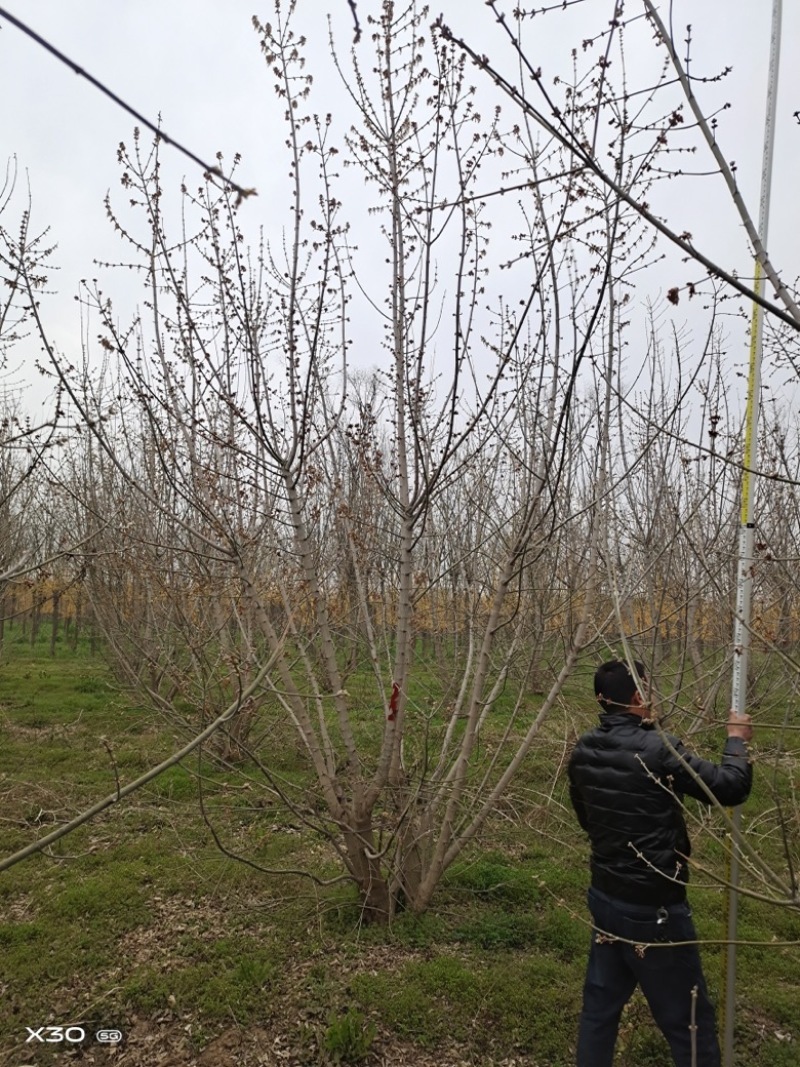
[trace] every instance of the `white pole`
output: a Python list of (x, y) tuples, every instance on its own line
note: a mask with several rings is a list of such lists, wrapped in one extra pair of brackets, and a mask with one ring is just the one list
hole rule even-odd
[[(732, 687), (732, 708), (738, 714), (745, 714), (750, 641), (751, 601), (753, 573), (755, 478), (758, 462), (758, 431), (760, 411), (763, 311), (755, 302), (752, 309), (750, 359), (747, 402), (739, 548)], [(729, 882), (723, 1028), (723, 1067), (733, 1067), (737, 927), (738, 923), (739, 839), (741, 820), (741, 808), (733, 811), (733, 828)], [(769, 214), (780, 48), (782, 0), (773, 0), (773, 9), (759, 216), (759, 233), (764, 249), (768, 247)], [(754, 291), (760, 296), (763, 288), (763, 275), (760, 262), (755, 263)]]

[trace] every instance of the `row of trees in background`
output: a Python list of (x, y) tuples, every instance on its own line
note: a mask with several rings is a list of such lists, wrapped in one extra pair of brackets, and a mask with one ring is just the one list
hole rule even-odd
[[(640, 478), (624, 485), (617, 508), (629, 518), (623, 537), (615, 541), (616, 589), (604, 572), (598, 576), (594, 616), (598, 637), (613, 645), (617, 626), (615, 603), (618, 598), (627, 630), (657, 665), (682, 651), (692, 669), (687, 679), (700, 704), (697, 679), (705, 650), (723, 651), (729, 644), (735, 562), (731, 548), (739, 518), (739, 471), (709, 446), (688, 451), (675, 432), (639, 459)], [(36, 643), (43, 624), (53, 646), (63, 638), (74, 646), (86, 630), (97, 633), (97, 612), (105, 631), (128, 635), (136, 677), (143, 677), (158, 659), (156, 634), (172, 610), (175, 591), (164, 586), (164, 575), (181, 575), (180, 596), (185, 623), (196, 627), (208, 603), (214, 604), (217, 630), (238, 599), (238, 586), (213, 587), (204, 573), (188, 574), (184, 554), (174, 541), (154, 542), (148, 554), (128, 555), (144, 538), (152, 516), (140, 509), (138, 529), (121, 542), (117, 525), (109, 525), (105, 552), (100, 556), (101, 534), (65, 554), (52, 547), (52, 561), (42, 568), (36, 560), (41, 543), (66, 544), (74, 515), (43, 465), (40, 473), (26, 473), (28, 496), (24, 513), (7, 512), (3, 521), (4, 564), (17, 557), (34, 561), (20, 575), (7, 577), (0, 603), (0, 636), (9, 628)], [(413, 624), (420, 653), (442, 667), (467, 646), (475, 618), (487, 615), (493, 575), (491, 545), (486, 544), (479, 576), (468, 566), (464, 546), (480, 541), (476, 501), (492, 496), (486, 469), (467, 469), (425, 538), (413, 607)], [(780, 475), (762, 483), (757, 606), (754, 636), (757, 649), (794, 649), (800, 641), (800, 608), (793, 571), (798, 542), (795, 457), (788, 456), (785, 426), (777, 421), (763, 435), (762, 451)], [(361, 667), (365, 637), (359, 596), (362, 592), (382, 633), (395, 628), (398, 615), (397, 572), (391, 561), (394, 532), (365, 519), (372, 506), (364, 490), (354, 494), (362, 503), (361, 531), (372, 539), (361, 547), (362, 590), (353, 567), (342, 559), (334, 537), (325, 541), (326, 559), (323, 576), (330, 616), (337, 630), (339, 652), (351, 670)], [(541, 651), (570, 629), (570, 621), (582, 613), (586, 577), (576, 565), (575, 546), (559, 532), (547, 540), (548, 558), (528, 570), (516, 610), (528, 613), (531, 640)], [(305, 580), (282, 565), (278, 581), (268, 566), (260, 567), (259, 599), (277, 626), (290, 600), (299, 630), (311, 634), (317, 629)], [(565, 474), (573, 485), (587, 469), (592, 455), (582, 456), (579, 439)], [(631, 418), (627, 430), (629, 441), (647, 437), (647, 424)], [(742, 443), (738, 432), (726, 433), (725, 450), (739, 456)], [(151, 633), (135, 652), (136, 635)]]
[[(721, 715), (727, 701), (741, 452), (740, 401), (729, 381), (718, 282), (692, 284), (706, 299), (704, 344), (667, 331), (657, 312), (639, 322), (635, 294), (662, 252), (641, 210), (665, 168), (682, 107), (665, 73), (631, 119), (634, 92), (609, 78), (609, 54), (624, 41), (624, 19), (599, 37), (605, 61), (576, 70), (557, 111), (570, 137), (555, 137), (526, 106), (506, 117), (483, 82), (474, 87), (464, 51), (440, 29), (429, 35), (424, 13), (387, 2), (369, 25), (372, 53), (335, 58), (352, 106), (352, 124), (314, 112), (312, 82), (290, 12), (256, 31), (285, 112), (291, 198), (284, 235), (248, 246), (240, 204), (212, 181), (184, 195), (177, 232), (166, 210), (158, 143), (119, 149), (126, 208), (107, 205), (143, 281), (142, 311), (121, 327), (112, 302), (98, 287), (84, 290), (82, 301), (95, 335), (79, 365), (64, 359), (50, 341), (38, 295), (34, 245), (3, 232), (6, 262), (15, 265), (20, 312), (45, 346), (44, 368), (58, 388), (52, 423), (59, 428), (22, 481), (43, 510), (10, 494), (2, 519), (3, 557), (35, 560), (47, 543), (45, 572), (7, 573), (3, 604), (25, 610), (21, 595), (89, 606), (121, 678), (190, 732), (198, 732), (233, 702), (218, 757), (258, 767), (269, 795), (326, 838), (360, 893), (366, 918), (386, 921), (401, 904), (424, 911), (444, 872), (484, 825), (534, 746), (572, 671), (619, 646), (622, 631), (661, 681), (663, 704), (693, 728)], [(766, 682), (791, 681), (800, 626), (798, 434), (778, 404), (763, 429), (761, 496), (755, 637), (770, 654)], [(281, 774), (276, 759), (291, 733), (309, 772), (302, 784)], [(781, 900), (792, 892), (778, 875), (765, 889)], [(797, 345), (789, 325), (777, 324), (784, 351)], [(600, 122), (612, 164), (600, 171)]]

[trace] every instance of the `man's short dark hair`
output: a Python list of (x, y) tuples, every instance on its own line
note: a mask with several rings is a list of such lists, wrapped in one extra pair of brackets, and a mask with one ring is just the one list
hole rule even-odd
[[(601, 665), (595, 673), (594, 682), (595, 693), (604, 712), (610, 712), (621, 706), (625, 708), (630, 707), (634, 695), (638, 688), (635, 678), (624, 661), (612, 660)], [(642, 681), (646, 678), (646, 671), (644, 665), (638, 661), (634, 661), (635, 670)]]

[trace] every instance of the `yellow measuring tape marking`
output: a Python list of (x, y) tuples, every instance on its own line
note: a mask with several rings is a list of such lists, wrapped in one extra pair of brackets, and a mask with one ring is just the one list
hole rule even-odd
[[(760, 386), (759, 349), (759, 337), (761, 309), (760, 305), (754, 301), (752, 311), (750, 353), (745, 424), (744, 465), (741, 500), (741, 524), (746, 527), (751, 521), (751, 494), (750, 490), (751, 472), (755, 470), (757, 459), (757, 431), (755, 414), (758, 398), (757, 392)], [(753, 290), (757, 296), (761, 296), (763, 281), (761, 264), (756, 259)]]

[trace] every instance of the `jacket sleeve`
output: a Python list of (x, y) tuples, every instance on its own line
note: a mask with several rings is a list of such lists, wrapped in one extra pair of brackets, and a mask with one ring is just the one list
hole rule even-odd
[(675, 752), (668, 752), (665, 769), (675, 792), (693, 797), (705, 803), (709, 802), (708, 790), (720, 804), (733, 807), (743, 803), (750, 793), (753, 773), (745, 742), (739, 738), (727, 738), (720, 765), (691, 754), (679, 740), (670, 737), (670, 743)]
[(568, 767), (570, 801), (575, 812), (579, 823), (583, 830), (588, 832), (588, 822), (586, 808), (574, 779), (572, 759)]

